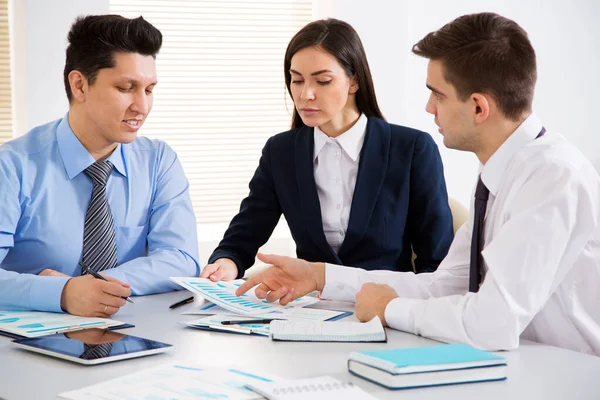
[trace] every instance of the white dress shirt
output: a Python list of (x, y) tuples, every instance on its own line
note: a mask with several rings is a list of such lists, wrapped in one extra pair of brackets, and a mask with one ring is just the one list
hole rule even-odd
[(326, 269), (326, 285), (320, 297), (353, 301), (356, 293), (365, 282), (385, 283), (393, 287), (400, 297), (391, 301), (385, 311), (385, 318), (390, 327), (446, 342), (458, 342), (489, 350), (515, 349), (521, 338), (600, 356), (600, 177), (588, 160), (559, 134), (549, 132), (535, 140), (542, 127), (540, 120), (531, 114), (481, 168), (482, 181), (490, 191), (485, 222), (483, 252), (485, 278), (477, 293), (468, 293), (470, 246), (473, 223), (473, 206), (469, 221), (458, 230), (447, 256), (434, 274), (418, 274), (384, 271), (371, 271), (328, 265)]
[(336, 138), (329, 137), (317, 127), (314, 128), (314, 153), (313, 157), (314, 175), (320, 206), (324, 233), (328, 243), (337, 254), (344, 240), (348, 225), (351, 205), (357, 178), (360, 154), (364, 141), (368, 119), (363, 113), (355, 124), (347, 131)]

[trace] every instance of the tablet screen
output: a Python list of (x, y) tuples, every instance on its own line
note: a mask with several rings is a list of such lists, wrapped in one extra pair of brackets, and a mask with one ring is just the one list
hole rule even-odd
[(12, 342), (23, 348), (34, 351), (69, 359), (78, 362), (94, 364), (116, 360), (135, 357), (162, 352), (173, 346), (169, 344), (108, 330), (91, 328), (86, 330), (57, 334), (35, 338), (19, 339)]

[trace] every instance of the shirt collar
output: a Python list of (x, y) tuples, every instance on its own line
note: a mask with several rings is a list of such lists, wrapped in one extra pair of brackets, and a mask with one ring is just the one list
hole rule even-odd
[(543, 126), (541, 120), (532, 112), (517, 128), (481, 168), (481, 179), (494, 197), (498, 191), (508, 165), (517, 151), (535, 139), (540, 132)]
[[(75, 135), (68, 122), (68, 112), (60, 122), (57, 128), (57, 141), (59, 152), (69, 180), (72, 179), (96, 161)], [(126, 171), (124, 157), (123, 153), (124, 147), (119, 143), (114, 151), (108, 158), (119, 173), (126, 177)]]
[(331, 138), (321, 131), (319, 127), (314, 127), (314, 145), (313, 162), (316, 158), (327, 142), (337, 142), (345, 152), (354, 161), (358, 160), (364, 141), (368, 119), (363, 113), (361, 115), (355, 124), (347, 131), (336, 138)]

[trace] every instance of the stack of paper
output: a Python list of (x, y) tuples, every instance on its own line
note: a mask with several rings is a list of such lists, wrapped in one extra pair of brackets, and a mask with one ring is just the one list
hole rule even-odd
[[(252, 315), (252, 319), (257, 318), (286, 319), (305, 319), (319, 321), (332, 321), (341, 319), (352, 314), (350, 311), (332, 310), (327, 309), (303, 307), (304, 308), (290, 307), (279, 310), (275, 310), (259, 314)], [(185, 315), (207, 315), (240, 316), (240, 314), (230, 311), (213, 303), (208, 303), (182, 313)]]
[(295, 300), (284, 306), (277, 302), (270, 303), (263, 299), (258, 299), (252, 290), (239, 297), (235, 295), (235, 291), (243, 282), (242, 280), (214, 282), (204, 278), (187, 278), (173, 277), (173, 281), (192, 292), (199, 294), (209, 302), (194, 310), (186, 312), (186, 314), (201, 315), (236, 315), (275, 319), (305, 319), (321, 321), (330, 321), (340, 319), (353, 313), (345, 311), (310, 308), (305, 307), (320, 301), (315, 297), (306, 296)]
[(300, 308), (318, 302), (317, 298), (305, 296), (295, 300), (285, 306), (280, 305), (278, 302), (270, 303), (265, 300), (257, 298), (252, 290), (241, 296), (236, 296), (235, 291), (243, 282), (242, 280), (213, 282), (208, 279), (203, 278), (177, 277), (172, 277), (171, 280), (193, 293), (198, 293), (207, 300), (227, 310), (236, 314), (257, 316), (275, 311), (281, 311)]
[[(231, 320), (233, 316), (227, 315), (212, 315), (210, 316), (183, 323), (187, 326), (199, 329), (217, 331), (265, 336), (269, 336), (269, 324), (253, 324), (251, 323), (239, 325), (223, 325), (222, 322), (226, 320)], [(254, 317), (235, 316), (234, 319), (242, 321), (245, 320), (251, 321), (255, 319)]]

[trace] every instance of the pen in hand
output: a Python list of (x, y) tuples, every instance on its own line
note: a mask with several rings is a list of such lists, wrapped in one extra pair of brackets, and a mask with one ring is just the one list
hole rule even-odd
[[(104, 281), (108, 282), (108, 280), (98, 273), (90, 269), (85, 265), (81, 262), (79, 262), (79, 264), (87, 273), (91, 275), (95, 278), (100, 279)], [(121, 297), (130, 303), (134, 304), (133, 303), (133, 301), (128, 297)]]
[(193, 302), (194, 298), (194, 296), (191, 296), (187, 298), (177, 302), (169, 306), (170, 309), (173, 309), (189, 303)]

